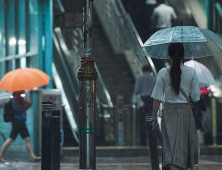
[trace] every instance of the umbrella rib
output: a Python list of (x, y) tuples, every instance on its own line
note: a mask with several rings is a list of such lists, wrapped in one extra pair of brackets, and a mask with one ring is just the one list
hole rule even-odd
[[(161, 56), (162, 52), (163, 52), (164, 48), (167, 44), (164, 44), (162, 50), (161, 48), (161, 52), (159, 56)], [(160, 59), (160, 58), (159, 57), (159, 59)]]
[(170, 38), (170, 43), (171, 43), (173, 35), (174, 32), (176, 27), (174, 27), (173, 31)]
[[(207, 78), (205, 74), (203, 72), (200, 66), (201, 64), (200, 62), (200, 65), (194, 63), (194, 68), (197, 67), (198, 67), (199, 71), (200, 69), (202, 74), (200, 74), (204, 77), (205, 77), (206, 82), (209, 83)], [(203, 85), (205, 83), (204, 81)], [(200, 84), (200, 79), (199, 82)]]
[[(29, 81), (28, 81), (30, 85), (30, 87), (31, 87), (33, 83), (30, 79), (30, 77), (26, 76)], [(27, 75), (27, 73), (25, 72), (23, 73)], [(28, 90), (30, 90), (29, 88)]]
[[(212, 82), (210, 82), (208, 76), (207, 78), (206, 74), (203, 74), (203, 75), (209, 84), (210, 86)], [(213, 77), (213, 76), (212, 75), (212, 77)]]
[[(213, 41), (215, 43), (213, 44), (217, 44), (216, 45), (220, 50), (221, 51), (222, 50), (218, 45), (218, 44)], [(210, 56), (214, 55), (213, 53), (212, 55), (208, 55)], [(210, 36), (211, 40), (214, 40), (211, 38)], [(209, 43), (209, 42), (208, 41), (208, 43)]]
[(190, 48), (192, 52), (194, 58), (195, 58), (194, 51), (192, 46), (191, 43), (187, 43), (190, 45)]
[[(216, 44), (217, 47), (221, 50), (222, 50), (218, 45), (217, 43), (215, 43), (215, 42), (207, 32), (208, 36), (208, 38), (210, 38), (213, 43), (214, 41), (214, 44)], [(214, 55), (213, 53), (212, 55), (208, 55), (210, 56)], [(207, 42), (209, 43), (208, 39)], [(202, 32), (201, 31), (201, 33), (202, 33)]]
[[(16, 72), (16, 74), (14, 74), (14, 77), (16, 77), (16, 76), (20, 74), (21, 71), (22, 70), (19, 70), (20, 72)], [(12, 85), (16, 84), (15, 79), (16, 78), (14, 78), (12, 82), (13, 82), (11, 86), (14, 86)], [(18, 91), (17, 89), (16, 91)], [(14, 69), (14, 71), (15, 71), (15, 70)]]

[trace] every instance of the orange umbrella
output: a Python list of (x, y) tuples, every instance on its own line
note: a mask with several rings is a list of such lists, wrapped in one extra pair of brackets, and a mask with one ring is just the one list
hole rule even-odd
[(40, 86), (49, 84), (50, 77), (47, 74), (40, 70), (35, 68), (27, 68), (23, 69), (19, 68), (18, 69), (8, 72), (2, 79), (0, 83), (0, 90), (3, 90), (11, 92), (27, 90), (31, 90), (35, 88)]

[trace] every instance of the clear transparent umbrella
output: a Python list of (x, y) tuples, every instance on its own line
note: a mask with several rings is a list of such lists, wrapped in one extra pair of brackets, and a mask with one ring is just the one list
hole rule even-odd
[(206, 29), (199, 28), (194, 26), (175, 26), (177, 27), (173, 27), (160, 30), (153, 34), (144, 44), (138, 52), (137, 55), (145, 56), (149, 56), (153, 58), (162, 59), (167, 59), (169, 58), (167, 54), (168, 47), (170, 43), (182, 42), (184, 46), (185, 50), (185, 59), (197, 58), (215, 55), (222, 54), (222, 39), (217, 35), (211, 31)]
[(190, 60), (184, 63), (185, 66), (186, 64), (186, 66), (194, 68), (197, 74), (200, 87), (208, 87), (208, 86), (216, 84), (215, 80), (210, 71), (206, 66), (201, 63), (194, 60)]

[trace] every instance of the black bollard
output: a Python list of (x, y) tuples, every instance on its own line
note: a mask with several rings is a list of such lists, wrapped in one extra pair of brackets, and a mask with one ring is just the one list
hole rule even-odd
[(53, 110), (52, 115), (52, 163), (51, 161), (52, 165), (52, 170), (60, 170), (60, 143), (61, 139), (60, 130), (60, 110)]
[(42, 143), (41, 155), (42, 159), (41, 160), (41, 170), (51, 170), (51, 164), (52, 146), (52, 111), (52, 102), (42, 102), (42, 136), (41, 145)]

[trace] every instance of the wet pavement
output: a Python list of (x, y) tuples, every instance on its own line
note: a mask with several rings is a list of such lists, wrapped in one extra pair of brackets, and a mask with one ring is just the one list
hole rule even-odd
[[(103, 158), (99, 157), (96, 161), (96, 168), (102, 170), (151, 170), (150, 157), (107, 157)], [(22, 158), (8, 158), (8, 162), (4, 163), (0, 163), (0, 169), (3, 170), (37, 170), (41, 169), (41, 162), (29, 162), (28, 159)], [(214, 156), (203, 155), (200, 160), (199, 169), (202, 170), (222, 170), (222, 155), (218, 155)], [(63, 158), (65, 159), (61, 160), (60, 169), (62, 170), (77, 170), (79, 167), (78, 161), (79, 157), (65, 157)]]
[[(120, 156), (112, 157), (105, 157), (97, 156), (96, 163), (96, 168), (99, 170), (151, 170), (150, 156), (132, 156), (118, 157)], [(22, 146), (23, 147), (18, 147), (12, 146), (14, 147), (10, 147), (8, 151), (6, 152), (5, 157), (8, 161), (4, 163), (0, 162), (0, 170), (40, 170), (41, 168), (41, 161), (39, 162), (30, 162), (29, 159), (26, 149)], [(210, 154), (208, 155), (201, 155), (199, 163), (199, 169), (202, 170), (222, 170), (222, 154), (212, 155), (214, 154)], [(75, 154), (75, 156), (65, 156), (61, 159), (60, 168), (62, 170), (78, 170), (79, 166), (78, 160), (79, 162), (78, 154)], [(161, 157), (158, 159), (161, 160)]]

